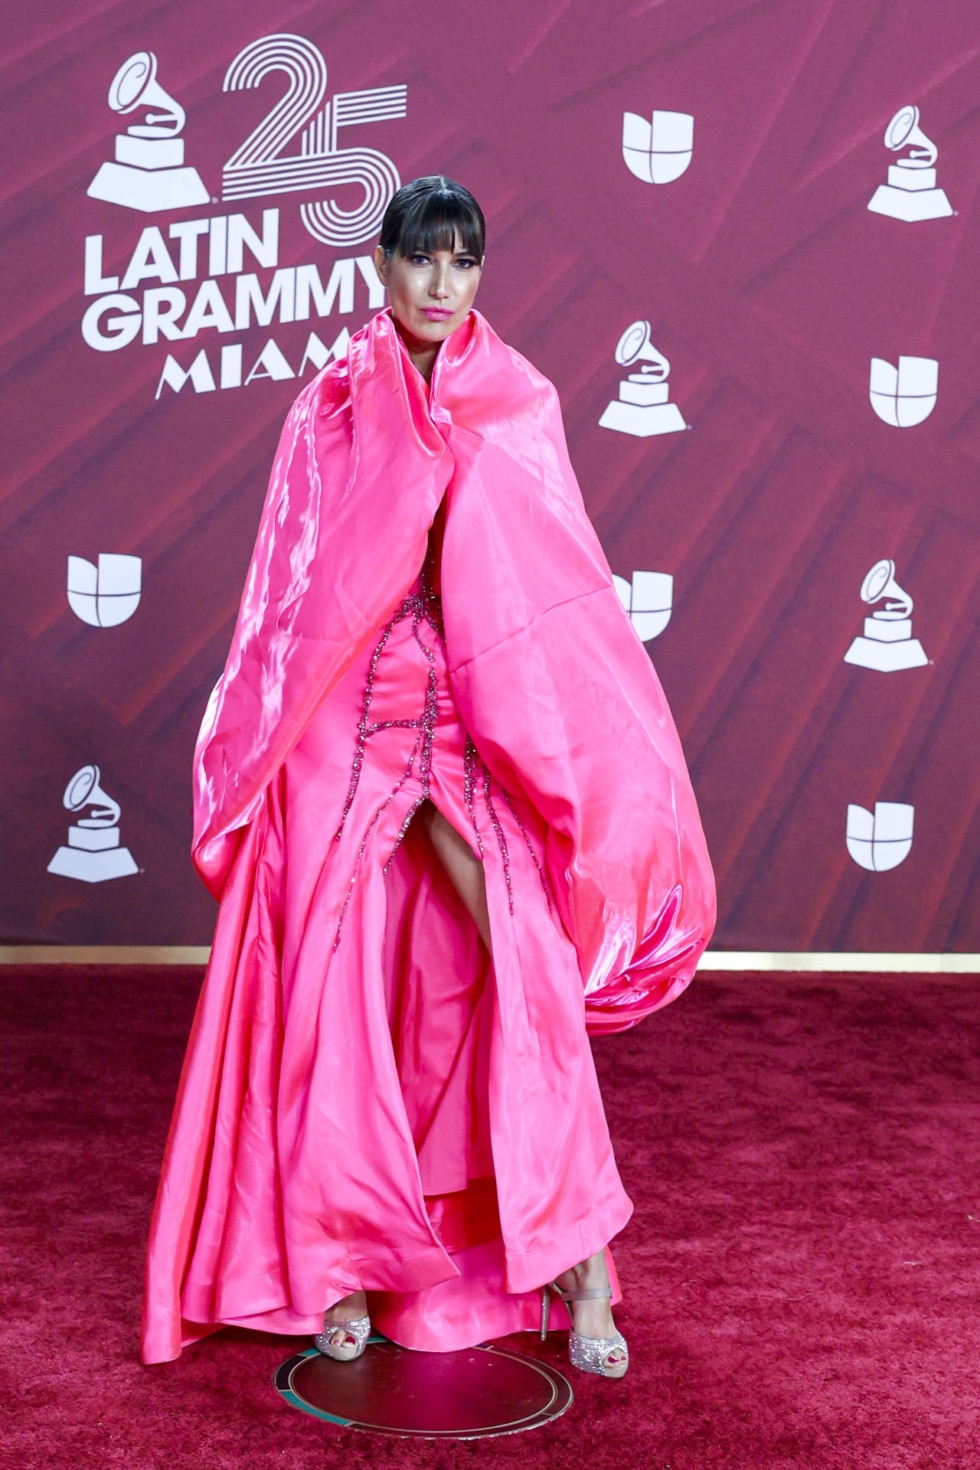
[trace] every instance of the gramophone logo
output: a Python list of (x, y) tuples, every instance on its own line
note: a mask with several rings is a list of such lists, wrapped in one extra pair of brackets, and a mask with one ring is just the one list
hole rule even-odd
[(67, 573), (67, 596), (70, 607), (83, 622), (94, 627), (113, 627), (126, 622), (136, 611), (141, 597), (141, 559), (135, 556), (102, 553), (96, 565), (81, 557), (69, 555)]
[(895, 581), (895, 563), (889, 559), (882, 559), (873, 566), (865, 578), (860, 593), (862, 600), (869, 605), (882, 604), (864, 622), (864, 635), (855, 638), (845, 655), (844, 662), (883, 672), (889, 672), (926, 665), (928, 660), (919, 640), (912, 637), (911, 613), (914, 605), (912, 599)]
[(858, 805), (849, 804), (847, 810), (846, 843), (849, 854), (860, 867), (872, 872), (888, 871), (900, 865), (911, 851), (913, 836), (914, 807), (903, 803), (876, 802), (873, 813)]
[(108, 105), (121, 116), (140, 110), (143, 118), (115, 138), (115, 161), (103, 163), (88, 190), (88, 196), (147, 213), (188, 208), (208, 203), (210, 197), (196, 169), (184, 166), (184, 142), (179, 136), (185, 124), (185, 110), (156, 82), (157, 60), (153, 52), (145, 51), (131, 55), (116, 74), (108, 91)]
[(896, 367), (884, 359), (872, 357), (870, 369), (870, 401), (877, 416), (891, 426), (902, 428), (914, 426), (924, 421), (931, 413), (936, 404), (938, 391), (938, 360), (911, 356), (900, 356)]
[(907, 148), (909, 152), (888, 168), (888, 183), (879, 186), (868, 205), (868, 210), (907, 222), (951, 216), (953, 212), (944, 190), (938, 187), (935, 165), (939, 149), (919, 128), (919, 109), (911, 104), (901, 108), (890, 121), (884, 136), (885, 146), (895, 154)]
[(96, 883), (136, 874), (139, 870), (128, 849), (121, 846), (118, 825), (121, 806), (102, 790), (98, 765), (85, 765), (73, 776), (64, 793), (63, 805), (78, 818), (68, 831), (68, 845), (60, 847), (48, 866), (47, 872), (90, 883)]
[(643, 643), (652, 641), (664, 631), (670, 620), (672, 608), (673, 577), (668, 573), (645, 571), (633, 571), (632, 582), (615, 574), (613, 580), (621, 602), (630, 616), (632, 623)]
[(690, 114), (656, 109), (649, 118), (630, 112), (624, 112), (622, 148), (624, 160), (633, 175), (649, 184), (667, 184), (679, 178), (688, 168), (692, 159), (694, 119)]
[(624, 368), (640, 363), (639, 370), (631, 373), (620, 382), (618, 399), (608, 404), (599, 421), (600, 426), (640, 438), (675, 432), (687, 428), (686, 422), (676, 404), (669, 402), (668, 380), (670, 363), (650, 342), (650, 323), (642, 320), (633, 323), (623, 334), (615, 350), (615, 361)]

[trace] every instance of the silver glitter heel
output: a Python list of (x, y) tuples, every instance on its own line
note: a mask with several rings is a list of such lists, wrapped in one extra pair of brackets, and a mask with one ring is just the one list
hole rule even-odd
[[(592, 1339), (579, 1334), (572, 1328), (569, 1333), (569, 1361), (573, 1367), (608, 1378), (618, 1379), (624, 1377), (629, 1365), (628, 1346), (622, 1334), (617, 1331), (610, 1338)], [(567, 1306), (576, 1301), (606, 1299), (612, 1300), (611, 1287), (562, 1291), (554, 1280), (542, 1289), (542, 1315), (541, 1338), (546, 1339), (550, 1306), (550, 1292), (554, 1293)], [(611, 1354), (620, 1349), (625, 1356), (620, 1360), (610, 1362)]]
[[(315, 1337), (314, 1342), (317, 1349), (323, 1354), (337, 1361), (350, 1361), (358, 1357), (363, 1353), (371, 1331), (370, 1317), (366, 1315), (349, 1321), (324, 1321), (324, 1330)], [(339, 1335), (341, 1340), (334, 1341)]]

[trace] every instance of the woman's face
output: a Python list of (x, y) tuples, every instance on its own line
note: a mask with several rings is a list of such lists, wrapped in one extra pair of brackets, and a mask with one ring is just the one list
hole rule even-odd
[(388, 258), (379, 245), (374, 257), (379, 276), (387, 288), (393, 315), (409, 345), (438, 347), (462, 324), (472, 307), (481, 275), (482, 261), (465, 250), (457, 231), (454, 250), (437, 250), (405, 256), (393, 254)]

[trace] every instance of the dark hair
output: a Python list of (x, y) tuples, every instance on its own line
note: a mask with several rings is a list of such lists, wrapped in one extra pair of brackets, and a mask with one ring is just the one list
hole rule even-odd
[(422, 177), (402, 186), (394, 195), (386, 210), (381, 226), (380, 245), (387, 255), (398, 254), (404, 257), (440, 249), (455, 250), (457, 231), (464, 250), (480, 260), (484, 256), (486, 227), (483, 214), (474, 196), (456, 181), (440, 175)]

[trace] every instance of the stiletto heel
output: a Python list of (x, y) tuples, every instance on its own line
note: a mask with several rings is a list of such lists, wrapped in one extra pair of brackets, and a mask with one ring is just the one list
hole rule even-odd
[(321, 1353), (337, 1361), (352, 1361), (363, 1353), (371, 1331), (371, 1323), (368, 1314), (359, 1318), (346, 1321), (328, 1321), (324, 1318), (324, 1330), (315, 1337), (314, 1344)]
[[(571, 1366), (609, 1378), (619, 1379), (625, 1375), (629, 1365), (628, 1346), (622, 1334), (616, 1331), (612, 1337), (599, 1339), (588, 1338), (576, 1332), (573, 1325), (569, 1333), (569, 1359)], [(570, 1304), (577, 1301), (611, 1299), (612, 1295), (611, 1287), (564, 1291), (553, 1281), (542, 1289), (542, 1317), (541, 1336), (543, 1341), (547, 1334), (551, 1291), (569, 1307), (569, 1316), (572, 1317)], [(621, 1359), (610, 1361), (613, 1353), (619, 1350), (623, 1355)]]

